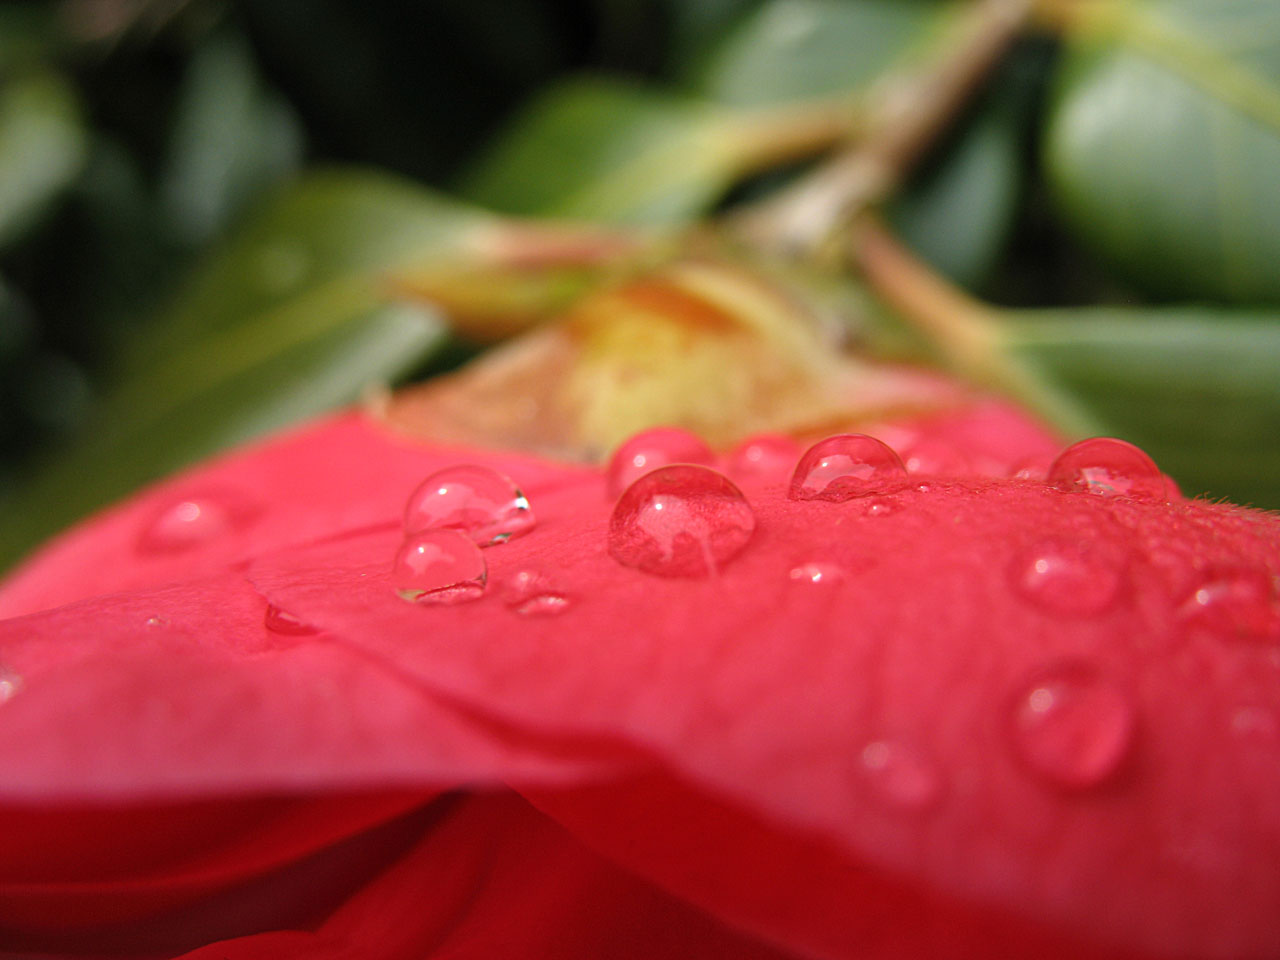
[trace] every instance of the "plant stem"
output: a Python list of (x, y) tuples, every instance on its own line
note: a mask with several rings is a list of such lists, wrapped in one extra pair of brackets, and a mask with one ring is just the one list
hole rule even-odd
[(866, 207), (883, 199), (904, 180), (918, 159), (952, 121), (1030, 19), (1035, 0), (977, 0), (939, 45), (942, 55), (915, 74), (890, 78), (872, 97), (860, 141), (805, 178), (735, 218), (733, 224), (750, 243), (794, 256), (815, 257)]

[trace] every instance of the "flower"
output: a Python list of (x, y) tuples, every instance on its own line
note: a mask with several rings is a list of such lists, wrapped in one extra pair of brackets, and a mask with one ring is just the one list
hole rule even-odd
[[(656, 576), (610, 557), (604, 470), (491, 450), (414, 442), (355, 412), (320, 421), (177, 476), (96, 517), (47, 546), (0, 590), (3, 707), (0, 926), (7, 951), (253, 957), (1258, 957), (1280, 953), (1280, 714), (1274, 585), (1280, 520), (1259, 512), (1196, 500), (1128, 499), (1009, 475), (1028, 461), (1047, 463), (1057, 444), (1011, 409), (983, 403), (874, 428), (917, 469), (872, 497), (789, 500), (785, 474), (734, 475), (756, 518), (748, 543), (710, 576)], [(538, 517), (531, 532), (484, 549), (489, 587), (474, 603), (408, 604), (387, 581), (405, 500), (427, 474), (465, 462), (515, 479)], [(525, 608), (530, 583), (564, 602)]]

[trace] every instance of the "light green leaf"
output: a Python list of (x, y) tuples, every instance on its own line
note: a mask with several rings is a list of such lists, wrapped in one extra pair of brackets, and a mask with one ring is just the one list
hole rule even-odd
[(1, 82), (0, 91), (0, 248), (9, 245), (26, 230), (76, 177), (85, 159), (86, 138), (76, 92), (64, 79), (51, 73), (36, 73)]
[(1122, 275), (1157, 296), (1211, 298), (1241, 303), (1280, 302), (1280, 143), (1280, 3), (1273, 0), (1132, 0), (1086, 6), (1075, 27), (1044, 140), (1049, 178), (1063, 214), (1078, 234)]
[(1011, 316), (1005, 334), (1010, 351), (1053, 388), (1063, 391), (1097, 421), (1102, 431), (1132, 441), (1147, 450), (1189, 495), (1206, 494), (1260, 506), (1280, 509), (1280, 376), (1276, 373), (1280, 350), (1280, 314), (1192, 308), (1119, 309), (1091, 308), (1082, 310), (1029, 312)]
[(395, 302), (386, 273), (397, 268), (461, 254), (491, 220), (406, 182), (373, 173), (328, 172), (284, 189), (195, 273), (171, 309), (127, 357), (120, 382), (108, 396), (99, 417), (72, 448), (46, 466), (17, 497), (24, 507), (0, 517), (0, 567), (12, 561), (26, 548), (70, 520), (188, 462), (355, 398), (364, 386), (396, 378), (416, 366), (447, 339), (436, 312)]

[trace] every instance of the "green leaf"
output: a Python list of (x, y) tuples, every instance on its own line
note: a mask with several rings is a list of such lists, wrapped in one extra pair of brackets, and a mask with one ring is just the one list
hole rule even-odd
[(0, 91), (0, 249), (21, 236), (77, 176), (86, 155), (86, 137), (75, 91), (63, 78), (51, 73), (36, 73), (4, 81)]
[(1061, 211), (1075, 231), (1123, 277), (1162, 297), (1212, 298), (1239, 303), (1280, 302), (1280, 145), (1280, 4), (1272, 0), (1134, 0), (1088, 7), (1075, 28), (1044, 139), (1048, 174)]
[(1270, 508), (1280, 508), (1280, 370), (1280, 313), (1191, 308), (1134, 309), (1090, 308), (1075, 310), (1028, 312), (1009, 316), (1005, 340), (1014, 356), (1030, 366), (1044, 381), (1067, 394), (1108, 433), (1132, 441), (1147, 450), (1189, 495), (1205, 494)]
[(887, 70), (926, 50), (957, 6), (917, 0), (772, 0), (751, 15), (721, 43), (695, 80), (696, 90), (708, 99), (732, 106), (762, 106), (866, 90)]
[(50, 463), (21, 492), (22, 511), (8, 511), (0, 520), (0, 567), (14, 560), (27, 547), (74, 518), (188, 462), (355, 398), (366, 384), (390, 380), (410, 370), (446, 341), (443, 326), (435, 311), (394, 302), (386, 274), (391, 270), (461, 253), (491, 223), (487, 218), (406, 182), (371, 173), (333, 172), (315, 175), (281, 192), (192, 276), (172, 308), (127, 357), (120, 382), (105, 400), (101, 415), (72, 448)]
[(179, 96), (166, 166), (160, 184), (164, 216), (173, 235), (188, 243), (201, 243), (219, 232), (253, 195), (295, 170), (302, 159), (302, 134), (299, 122), (285, 101), (262, 85), (246, 42), (234, 35), (219, 35), (201, 46), (190, 63)]

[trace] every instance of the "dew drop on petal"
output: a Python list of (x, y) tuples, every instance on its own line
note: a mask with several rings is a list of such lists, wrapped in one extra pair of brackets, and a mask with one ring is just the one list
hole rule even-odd
[(1212, 568), (1203, 573), (1178, 608), (1179, 617), (1187, 627), (1230, 638), (1248, 641), (1269, 639), (1277, 636), (1280, 622), (1275, 606), (1275, 593), (1272, 578), (1262, 569), (1246, 567)]
[(793, 470), (802, 452), (800, 444), (793, 438), (784, 434), (762, 434), (747, 439), (731, 452), (728, 459), (728, 471), (736, 478), (785, 479)]
[(612, 455), (606, 473), (607, 494), (612, 498), (618, 497), (640, 477), (658, 468), (678, 463), (711, 466), (715, 465), (715, 456), (704, 440), (692, 432), (677, 427), (657, 427), (637, 433), (622, 443)]
[(535, 518), (527, 499), (513, 481), (496, 471), (478, 465), (456, 465), (431, 474), (410, 496), (405, 507), (404, 528), (407, 534), (436, 529), (456, 530), (465, 534), (481, 546), (499, 543), (528, 532), (535, 526)]
[(862, 773), (879, 800), (891, 807), (912, 812), (920, 812), (933, 806), (942, 797), (943, 779), (937, 766), (919, 750), (904, 741), (878, 740), (865, 745), (860, 756)]
[(1136, 714), (1129, 698), (1086, 663), (1071, 663), (1049, 671), (1019, 693), (1012, 710), (1010, 728), (1014, 752), (1031, 772), (1058, 786), (1069, 789), (1085, 789), (1099, 785), (1118, 771), (1133, 745)]
[(139, 539), (139, 550), (152, 553), (175, 553), (199, 547), (251, 522), (256, 512), (247, 502), (229, 494), (186, 495), (172, 500), (151, 516), (144, 526)]
[(160, 629), (168, 626), (170, 622), (167, 618), (160, 616), (149, 616), (145, 622), (145, 626), (151, 629)]
[(756, 521), (752, 509), (738, 488), (723, 475), (707, 467), (678, 463), (649, 473), (632, 484), (617, 502), (611, 517), (608, 535), (608, 552), (621, 564), (660, 576), (701, 578), (716, 575), (721, 567), (742, 551), (753, 534)]
[(839, 502), (882, 490), (887, 486), (906, 477), (906, 470), (897, 454), (888, 446), (872, 437), (852, 434), (833, 436), (816, 443), (805, 452), (798, 463), (792, 477), (788, 497), (793, 500), (819, 500)]
[(805, 584), (816, 584), (829, 585), (838, 583), (846, 578), (847, 572), (841, 565), (827, 561), (812, 561), (796, 565), (789, 572), (789, 579), (794, 582)]
[(1, 664), (0, 665), (0, 704), (5, 703), (21, 692), (25, 683), (20, 675)]
[(305, 622), (289, 612), (278, 607), (273, 604), (269, 604), (264, 615), (264, 626), (271, 632), (284, 635), (310, 635), (320, 633), (319, 629)]
[(1125, 548), (1107, 539), (1082, 540), (1050, 538), (1036, 543), (1015, 555), (1009, 567), (1009, 575), (1015, 591), (1026, 600), (1048, 613), (1066, 617), (1099, 615), (1112, 607), (1121, 595), (1125, 584), (1128, 558)]
[(392, 565), (391, 582), (400, 598), (417, 603), (455, 603), (478, 598), (483, 594), (487, 576), (487, 564), (479, 548), (467, 535), (455, 530), (442, 529), (424, 531), (409, 535), (399, 547)]
[(1061, 452), (1050, 466), (1046, 478), (1048, 483), (1067, 489), (1082, 490), (1099, 495), (1151, 500), (1167, 500), (1171, 494), (1166, 479), (1152, 459), (1141, 449), (1125, 441), (1107, 437), (1096, 437), (1074, 443)]
[(503, 598), (508, 608), (521, 616), (544, 617), (557, 616), (570, 608), (572, 602), (569, 596), (557, 588), (544, 577), (531, 571), (520, 571), (509, 578), (503, 585)]

